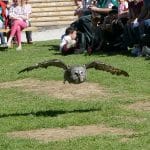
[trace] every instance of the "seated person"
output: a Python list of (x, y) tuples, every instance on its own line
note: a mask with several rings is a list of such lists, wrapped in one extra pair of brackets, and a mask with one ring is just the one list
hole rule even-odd
[[(5, 29), (6, 28), (6, 24), (7, 20), (6, 22), (7, 14), (6, 12), (7, 8), (7, 2), (3, 0), (4, 1), (0, 1), (0, 29)], [(6, 47), (6, 41), (5, 43), (4, 33), (1, 32), (0, 34), (1, 42), (1, 47)]]
[(119, 14), (121, 14), (127, 11), (128, 9), (128, 2), (125, 0), (119, 0), (119, 5), (118, 10), (119, 8)]
[(77, 31), (72, 27), (68, 27), (66, 30), (65, 35), (63, 35), (60, 45), (60, 50), (63, 56), (64, 55), (75, 53), (77, 47), (77, 43), (76, 39), (77, 35)]
[[(29, 20), (28, 18), (29, 26), (30, 28), (31, 26), (31, 21), (30, 17), (32, 12), (32, 8), (28, 1), (30, 0), (25, 0), (25, 4), (27, 4), (25, 6), (28, 11), (29, 15)], [(33, 43), (32, 40), (32, 31), (27, 31), (25, 32), (27, 41), (28, 44), (32, 44)]]
[(143, 5), (143, 0), (132, 0), (128, 2), (129, 14), (129, 18), (131, 23), (132, 22), (137, 18), (138, 18), (141, 12)]
[(93, 51), (104, 51), (111, 52), (117, 50), (119, 50), (121, 45), (122, 40), (121, 36), (123, 32), (124, 28), (124, 26), (121, 20), (119, 19), (118, 18), (118, 10), (116, 9), (114, 9), (109, 12), (109, 13), (104, 19), (103, 23), (99, 25), (100, 26), (96, 28), (100, 30), (97, 32), (99, 36), (99, 39), (96, 41), (95, 39), (92, 46)]
[[(5, 21), (2, 15), (2, 8), (0, 6), (0, 29), (4, 29), (4, 21)], [(5, 37), (4, 36), (3, 32), (0, 32), (1, 44), (0, 48), (1, 47), (6, 47)]]
[(77, 15), (79, 19), (81, 16), (88, 15), (91, 13), (88, 8), (91, 3), (91, 0), (75, 0), (75, 5), (76, 3), (77, 9), (76, 9), (74, 14), (76, 17)]
[[(88, 15), (80, 17), (78, 20), (71, 24), (71, 26), (75, 27), (76, 29), (82, 33), (84, 33), (85, 41), (86, 41), (86, 45), (85, 49), (90, 49), (89, 47), (92, 45), (93, 39), (95, 35), (95, 28), (93, 28), (93, 24), (92, 19), (93, 13), (95, 18), (95, 14), (100, 14), (98, 15), (104, 16), (108, 15), (108, 14), (110, 10), (111, 12), (112, 8), (107, 8), (110, 7), (110, 4), (116, 6), (118, 6), (118, 1), (116, 0), (100, 0), (102, 1), (97, 0), (96, 6), (94, 5), (90, 5), (89, 8), (90, 12), (91, 10), (92, 15)], [(98, 34), (97, 31), (96, 34)]]
[[(129, 26), (128, 24), (128, 29), (125, 31), (128, 31), (128, 37), (125, 39), (129, 39), (128, 43), (134, 44), (133, 45), (133, 49), (131, 50), (131, 54), (134, 56), (141, 56), (142, 54), (142, 47), (150, 47), (149, 46), (150, 40), (150, 1), (143, 0), (145, 1), (139, 0), (136, 0), (129, 2), (129, 7), (131, 20)], [(147, 49), (149, 48), (145, 48)]]
[(25, 1), (23, 0), (13, 0), (13, 4), (10, 7), (9, 13), (9, 17), (11, 20), (11, 29), (10, 36), (8, 40), (7, 45), (9, 47), (11, 47), (11, 42), (14, 36), (16, 35), (18, 46), (16, 50), (20, 50), (22, 49), (21, 40), (21, 31), (28, 26), (29, 23), (28, 22), (30, 12), (27, 8), (26, 6), (25, 8)]
[(121, 18), (128, 18), (129, 16), (129, 15), (128, 11), (129, 13), (128, 8), (128, 0), (119, 0), (119, 4), (118, 9), (119, 13), (118, 11), (118, 17)]
[(124, 30), (123, 38), (124, 40), (123, 45), (126, 47), (133, 47), (133, 51), (131, 52), (135, 53), (136, 51), (140, 51), (140, 37), (139, 24), (138, 19), (140, 15), (143, 5), (143, 0), (133, 0), (128, 2), (129, 10), (129, 18), (128, 22), (125, 27)]

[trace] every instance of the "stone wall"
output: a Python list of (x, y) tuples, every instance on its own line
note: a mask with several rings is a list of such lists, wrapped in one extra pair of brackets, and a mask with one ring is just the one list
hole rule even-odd
[(30, 5), (31, 3), (32, 9), (32, 13), (31, 17), (32, 21), (32, 26), (35, 26), (41, 28), (49, 28), (59, 26), (64, 26), (68, 25), (74, 21), (74, 20), (78, 18), (74, 16), (74, 11), (76, 7), (73, 0), (29, 0)]

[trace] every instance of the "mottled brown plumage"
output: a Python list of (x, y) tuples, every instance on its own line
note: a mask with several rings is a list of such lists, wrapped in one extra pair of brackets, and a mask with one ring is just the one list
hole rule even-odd
[(71, 66), (67, 65), (62, 61), (58, 59), (51, 59), (53, 60), (44, 61), (28, 67), (23, 69), (24, 70), (19, 71), (19, 73), (25, 72), (26, 71), (30, 71), (34, 69), (42, 68), (46, 68), (50, 66), (60, 67), (60, 68), (64, 69), (64, 84), (66, 80), (67, 81), (70, 83), (74, 83), (76, 84), (84, 82), (86, 79), (86, 73), (87, 69), (94, 68), (97, 70), (101, 70), (103, 71), (110, 72), (112, 74), (119, 75), (123, 75), (127, 77), (130, 75), (125, 71), (106, 64), (102, 62), (96, 61), (91, 62), (87, 64), (81, 65), (75, 65)]

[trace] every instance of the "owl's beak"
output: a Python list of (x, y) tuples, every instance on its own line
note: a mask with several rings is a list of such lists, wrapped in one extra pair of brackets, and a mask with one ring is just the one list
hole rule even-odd
[(84, 77), (79, 74), (80, 73), (75, 73), (78, 78), (78, 81), (81, 82), (79, 83), (84, 82)]
[(80, 82), (84, 82), (84, 78), (80, 76), (79, 78)]

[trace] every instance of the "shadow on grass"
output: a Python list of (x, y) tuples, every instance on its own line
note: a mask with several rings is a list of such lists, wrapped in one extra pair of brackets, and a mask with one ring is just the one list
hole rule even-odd
[(114, 49), (110, 49), (108, 50), (103, 50), (95, 51), (92, 53), (90, 54), (93, 55), (102, 55), (111, 56), (118, 55), (122, 55), (130, 57), (134, 57), (131, 55), (131, 51), (130, 50), (126, 50)]
[(4, 52), (8, 51), (8, 47), (0, 47), (0, 52), (3, 52), (6, 51)]
[(55, 55), (62, 55), (59, 49), (60, 49), (59, 45), (58, 44), (56, 45), (51, 45), (53, 44), (50, 45), (48, 50), (51, 51), (56, 51), (52, 54)]
[(49, 49), (47, 50), (51, 51), (52, 50), (59, 51), (59, 45), (53, 45), (55, 44), (51, 45), (53, 44), (49, 45)]
[(31, 115), (38, 117), (42, 116), (45, 117), (57, 117), (59, 115), (71, 113), (83, 113), (90, 112), (99, 111), (102, 109), (86, 109), (80, 110), (80, 109), (78, 110), (65, 111), (61, 110), (54, 110), (40, 111), (36, 112), (22, 113), (7, 114), (4, 114), (0, 115), (0, 118), (11, 117), (28, 116)]

